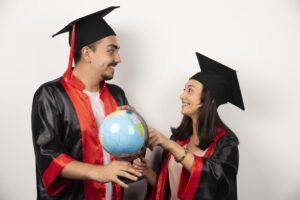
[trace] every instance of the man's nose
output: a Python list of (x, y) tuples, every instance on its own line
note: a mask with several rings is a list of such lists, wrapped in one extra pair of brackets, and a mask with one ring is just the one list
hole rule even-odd
[(119, 53), (117, 52), (115, 56), (114, 60), (116, 63), (120, 63), (121, 61), (121, 59)]

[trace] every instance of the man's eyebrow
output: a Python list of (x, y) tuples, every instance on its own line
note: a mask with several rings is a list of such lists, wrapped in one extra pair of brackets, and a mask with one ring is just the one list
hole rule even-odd
[(114, 44), (110, 44), (109, 46), (108, 44), (108, 47), (112, 47), (116, 49), (120, 49), (120, 47)]

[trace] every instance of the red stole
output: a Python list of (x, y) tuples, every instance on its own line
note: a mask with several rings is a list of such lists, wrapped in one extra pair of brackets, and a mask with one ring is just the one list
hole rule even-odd
[[(67, 73), (65, 73), (61, 82), (67, 93), (75, 109), (78, 119), (80, 126), (82, 138), (82, 144), (83, 162), (98, 165), (103, 165), (103, 152), (101, 144), (99, 138), (97, 126), (94, 116), (89, 98), (85, 93), (83, 93), (84, 88), (84, 84), (78, 79), (74, 76)], [(94, 181), (84, 181), (84, 187), (85, 199), (89, 200), (92, 199), (105, 199), (105, 184)], [(105, 116), (116, 110), (117, 104), (115, 100), (106, 86), (105, 82), (101, 83), (100, 97), (104, 106)], [(121, 189), (119, 185), (115, 185), (113, 193), (113, 199), (121, 200)], [(111, 160), (115, 160), (114, 159), (111, 155)]]

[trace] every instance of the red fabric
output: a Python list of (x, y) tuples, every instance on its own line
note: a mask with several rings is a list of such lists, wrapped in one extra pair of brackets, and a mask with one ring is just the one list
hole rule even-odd
[(42, 179), (45, 186), (46, 190), (51, 196), (54, 195), (66, 187), (71, 181), (71, 180), (66, 179), (62, 179), (58, 181), (55, 181), (55, 180), (59, 175), (62, 169), (68, 164), (72, 161), (75, 160), (69, 156), (65, 154), (61, 154), (53, 160), (52, 161), (46, 170), (44, 171)]
[[(203, 161), (202, 157), (197, 157), (199, 156), (194, 155), (194, 161), (192, 169), (190, 174), (184, 167), (182, 170), (180, 182), (178, 189), (178, 197), (182, 199), (187, 200), (192, 199), (196, 191), (197, 187), (197, 185), (201, 176), (203, 165)], [(225, 130), (221, 128), (219, 128), (218, 127), (216, 136), (210, 141), (211, 143), (209, 147), (204, 156), (204, 158), (210, 158), (213, 154), (216, 147), (216, 144), (219, 139), (225, 135)]]
[(68, 67), (66, 73), (67, 75), (68, 73), (68, 78), (70, 78), (72, 70), (73, 58), (74, 52), (75, 36), (75, 24), (72, 24), (72, 31), (71, 40), (71, 44), (69, 58)]
[[(81, 81), (71, 74), (71, 71), (67, 71), (64, 75), (61, 81), (62, 84), (71, 100), (76, 112), (80, 126), (82, 137), (82, 142), (83, 162), (98, 165), (103, 165), (103, 152), (101, 144), (99, 139), (97, 126), (91, 106), (89, 98), (86, 94), (82, 92), (84, 88), (84, 85)], [(92, 199), (105, 199), (105, 184), (94, 181), (84, 181), (84, 185), (85, 199), (89, 200)], [(117, 105), (115, 100), (105, 85), (103, 81), (100, 96), (104, 104), (104, 109), (106, 115), (116, 110)], [(121, 189), (116, 185), (114, 192), (115, 199), (121, 199)]]
[(112, 112), (116, 110), (117, 106), (117, 104), (115, 100), (109, 91), (106, 86), (106, 84), (103, 80), (103, 82), (101, 82), (101, 87), (100, 98), (102, 101), (104, 106), (105, 116), (106, 116)]
[(205, 158), (209, 158), (213, 155), (216, 145), (217, 141), (222, 137), (225, 135), (225, 130), (221, 128), (219, 128), (218, 127), (217, 132), (216, 136), (211, 140), (211, 143), (209, 147), (204, 156)]
[(170, 152), (167, 157), (166, 162), (164, 163), (158, 178), (156, 184), (157, 182), (156, 187), (155, 189), (157, 193), (153, 192), (150, 199), (156, 199), (165, 200), (166, 193), (166, 189), (168, 178), (168, 164), (171, 157), (171, 156)]
[[(169, 153), (164, 163), (160, 172), (160, 174), (157, 174), (156, 183), (152, 190), (151, 195), (147, 194), (145, 199), (148, 199), (146, 198), (153, 200), (157, 199), (161, 200), (165, 200), (166, 193), (166, 189), (168, 178), (168, 167), (169, 161), (171, 157), (171, 154)], [(176, 143), (177, 143), (182, 146), (188, 143), (190, 139), (191, 138), (186, 139), (188, 140), (182, 141), (177, 140)], [(148, 194), (148, 191), (147, 192)]]
[(203, 165), (203, 161), (202, 158), (194, 155), (194, 161), (192, 169), (190, 174), (185, 168), (182, 168), (181, 176), (180, 181), (178, 188), (178, 191), (177, 196), (181, 199), (187, 200), (192, 199), (197, 188), (197, 184), (194, 183), (198, 183), (200, 176), (202, 172)]

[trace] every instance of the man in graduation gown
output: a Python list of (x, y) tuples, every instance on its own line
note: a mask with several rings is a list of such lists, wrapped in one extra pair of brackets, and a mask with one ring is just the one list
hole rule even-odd
[[(121, 199), (121, 187), (128, 187), (118, 177), (124, 177), (134, 181), (141, 174), (133, 169), (130, 163), (123, 161), (117, 161), (103, 149), (99, 140), (98, 130), (105, 116), (114, 111), (120, 106), (129, 104), (123, 91), (120, 87), (104, 82), (113, 78), (115, 67), (121, 60), (118, 52), (119, 46), (116, 39), (116, 35), (112, 28), (102, 18), (117, 7), (110, 7), (73, 21), (55, 35), (67, 32), (69, 33), (70, 53), (68, 68), (61, 78), (46, 83), (39, 87), (34, 96), (32, 111), (32, 131), (36, 162), (37, 199)], [(72, 66), (74, 56), (75, 67)]]

